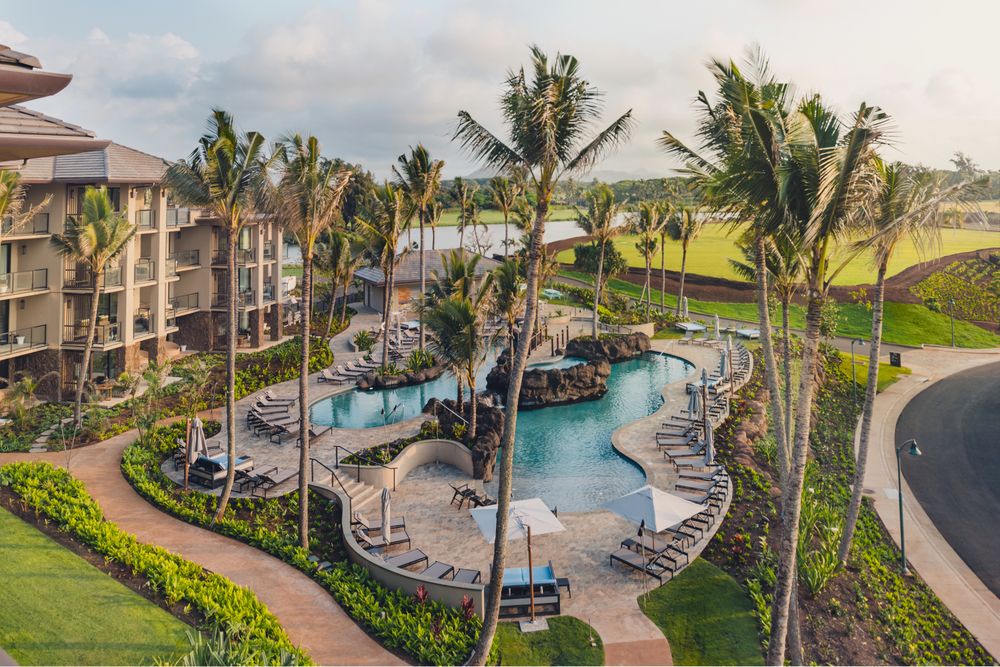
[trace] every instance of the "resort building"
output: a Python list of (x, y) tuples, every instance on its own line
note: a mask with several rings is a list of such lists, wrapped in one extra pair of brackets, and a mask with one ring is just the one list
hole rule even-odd
[[(400, 307), (404, 307), (420, 295), (420, 287), (419, 252), (409, 251), (400, 258), (395, 271), (394, 290), (396, 302)], [(354, 277), (362, 282), (363, 301), (365, 305), (379, 312), (383, 311), (386, 279), (380, 266), (358, 268)], [(435, 275), (443, 273), (445, 252), (450, 254), (451, 250), (426, 250), (425, 255), (425, 267), (428, 285), (432, 284)], [(500, 265), (497, 261), (481, 256), (475, 270), (477, 281)]]
[[(116, 143), (105, 142), (102, 148), (74, 154), (39, 157), (3, 164), (0, 168), (18, 170), (27, 192), (27, 206), (48, 205), (29, 222), (16, 229), (6, 223), (0, 234), (0, 377), (9, 378), (23, 370), (38, 379), (55, 370), (64, 389), (71, 387), (79, 376), (92, 301), (93, 277), (87, 268), (56, 254), (50, 242), (51, 234), (63, 232), (66, 220), (80, 214), (84, 190), (89, 186), (107, 186), (115, 209), (125, 213), (138, 230), (123, 254), (103, 273), (91, 376), (97, 386), (107, 385), (123, 372), (140, 370), (151, 360), (162, 361), (182, 346), (199, 350), (223, 349), (225, 342), (226, 308), (226, 231), (208, 215), (175, 205), (162, 183), (168, 161)], [(239, 319), (240, 346), (253, 349), (282, 336), (281, 301), (281, 229), (261, 219), (243, 228), (238, 241)], [(0, 108), (0, 128), (31, 128), (36, 135), (93, 139), (92, 132), (17, 106)]]

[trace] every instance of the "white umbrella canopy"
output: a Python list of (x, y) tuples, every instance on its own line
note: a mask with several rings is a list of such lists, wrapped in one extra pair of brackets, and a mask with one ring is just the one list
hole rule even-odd
[(391, 531), (391, 498), (389, 490), (384, 486), (381, 495), (381, 514), (382, 526), (381, 533), (388, 545)]
[(200, 455), (208, 456), (208, 449), (202, 421), (197, 416), (192, 420), (191, 440), (188, 451), (188, 462), (193, 465), (197, 460)]
[[(543, 502), (540, 497), (510, 502), (510, 506), (507, 537), (508, 541), (526, 538), (529, 526), (533, 536), (565, 531), (565, 527)], [(470, 512), (482, 534), (489, 544), (493, 544), (496, 536), (497, 506), (492, 505), (483, 507), (471, 508)]]
[(605, 508), (637, 524), (643, 524), (657, 533), (665, 530), (705, 510), (704, 506), (687, 500), (661, 490), (650, 485), (647, 485), (605, 504)]

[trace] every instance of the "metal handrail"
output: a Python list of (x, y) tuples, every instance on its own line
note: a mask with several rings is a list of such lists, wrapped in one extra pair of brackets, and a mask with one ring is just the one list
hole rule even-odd
[(342, 449), (350, 455), (354, 456), (359, 460), (356, 464), (356, 479), (360, 483), (360, 471), (361, 461), (363, 461), (368, 465), (372, 465), (392, 470), (393, 480), (393, 491), (396, 491), (396, 473), (397, 467), (388, 465), (361, 454), (360, 450), (355, 451), (341, 445), (335, 445), (335, 468), (340, 469), (341, 458), (338, 451)]
[(437, 418), (436, 410), (438, 406), (439, 406), (452, 414), (463, 422), (467, 427), (469, 423), (463, 416), (447, 407), (442, 401), (438, 401), (435, 405), (435, 412), (434, 416)]
[(330, 472), (331, 476), (331, 482), (336, 481), (341, 490), (348, 499), (348, 514), (353, 517), (353, 514), (351, 505), (353, 500), (351, 495), (346, 489), (334, 470), (321, 461), (313, 457), (310, 457), (310, 482), (315, 482), (315, 464), (319, 464), (323, 468)]

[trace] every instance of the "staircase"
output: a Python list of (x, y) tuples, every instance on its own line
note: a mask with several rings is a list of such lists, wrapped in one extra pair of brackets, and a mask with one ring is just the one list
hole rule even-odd
[(359, 482), (348, 474), (346, 470), (342, 468), (338, 473), (339, 477), (344, 489), (351, 498), (351, 506), (354, 511), (358, 511), (373, 501), (380, 499), (381, 495), (381, 490), (363, 482)]

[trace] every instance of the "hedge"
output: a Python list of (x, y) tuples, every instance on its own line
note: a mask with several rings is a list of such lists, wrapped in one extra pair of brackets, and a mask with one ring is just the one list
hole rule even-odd
[(0, 486), (8, 487), (29, 507), (57, 525), (60, 529), (106, 558), (121, 564), (146, 579), (150, 588), (161, 595), (171, 604), (182, 603), (195, 609), (210, 623), (229, 636), (235, 636), (252, 648), (257, 660), (264, 664), (288, 664), (290, 658), (299, 663), (309, 663), (306, 654), (294, 646), (276, 618), (253, 592), (159, 547), (139, 542), (135, 537), (105, 519), (99, 506), (86, 491), (82, 483), (71, 476), (69, 472), (46, 463), (13, 463), (0, 467)]

